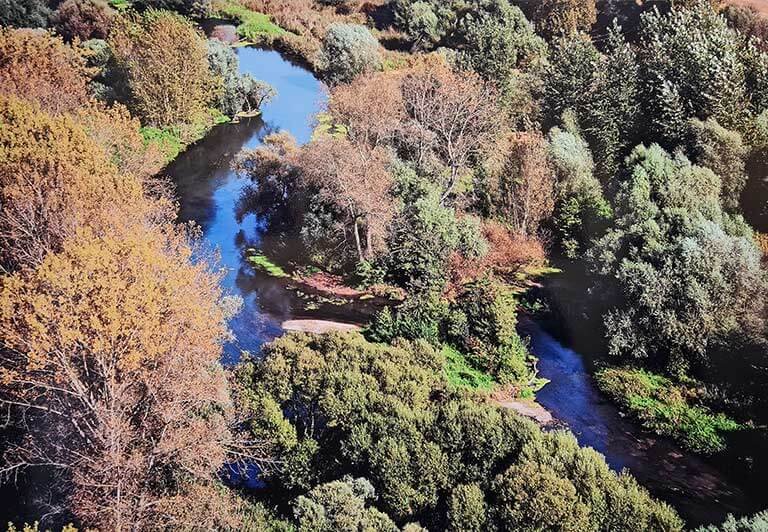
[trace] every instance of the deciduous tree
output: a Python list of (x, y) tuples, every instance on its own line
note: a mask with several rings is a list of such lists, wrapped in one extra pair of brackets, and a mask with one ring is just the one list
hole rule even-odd
[[(128, 223), (101, 237), (84, 228), (64, 243), (59, 254), (49, 254), (35, 269), (21, 272), (0, 281), (0, 320), (2, 392), (0, 402), (13, 413), (13, 419), (26, 431), (22, 441), (5, 451), (3, 470), (7, 475), (36, 465), (52, 469), (61, 482), (59, 496), (67, 499), (69, 508), (84, 524), (102, 529), (131, 530), (138, 528), (191, 527), (190, 513), (216, 499), (220, 517), (226, 501), (212, 487), (225, 456), (224, 443), (231, 441), (227, 420), (230, 410), (226, 380), (218, 359), (227, 333), (217, 276), (205, 261), (190, 264), (193, 251), (185, 234), (170, 229), (163, 232)], [(209, 514), (205, 521), (214, 526), (215, 516)]]
[(143, 195), (142, 180), (119, 174), (102, 150), (71, 117), (52, 117), (42, 112), (32, 104), (8, 97), (0, 99), (0, 165), (0, 234), (2, 265), (6, 270), (39, 263), (47, 252), (58, 250), (65, 238), (73, 234), (78, 227), (87, 226), (103, 229), (113, 221), (126, 216), (136, 217), (151, 216), (152, 207)]
[(0, 93), (7, 96), (12, 95), (38, 103), (43, 110), (56, 114), (70, 112), (84, 105), (88, 98), (87, 86), (88, 78), (83, 60), (77, 51), (65, 44), (59, 37), (55, 37), (43, 31), (15, 30), (8, 28), (0, 28)]
[(215, 80), (209, 69), (206, 40), (187, 19), (171, 12), (149, 10), (139, 17), (127, 18), (116, 24), (110, 37), (110, 43), (119, 64), (125, 70), (130, 88), (132, 108), (145, 122), (156, 125), (167, 125), (190, 122), (202, 114), (214, 97)]
[(410, 121), (407, 141), (415, 151), (415, 161), (420, 165), (427, 163), (430, 157), (434, 157), (447, 168), (447, 175), (441, 184), (441, 201), (446, 201), (453, 192), (461, 173), (465, 170), (472, 159), (492, 149), (503, 128), (503, 115), (496, 104), (497, 94), (493, 87), (482, 81), (478, 75), (470, 72), (454, 72), (446, 64), (436, 64), (417, 68), (406, 76), (402, 84), (402, 92), (406, 110)]

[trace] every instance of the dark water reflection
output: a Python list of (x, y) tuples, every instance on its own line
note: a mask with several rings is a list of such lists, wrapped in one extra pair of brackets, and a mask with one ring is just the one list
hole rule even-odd
[(359, 313), (367, 311), (366, 305), (339, 306), (315, 297), (310, 301), (287, 282), (254, 270), (245, 259), (244, 251), (248, 248), (262, 248), (264, 224), (253, 214), (238, 218), (237, 207), (242, 191), (249, 181), (239, 177), (230, 169), (235, 158), (242, 149), (257, 147), (268, 134), (279, 131), (288, 131), (302, 144), (310, 139), (315, 115), (323, 107), (326, 97), (323, 85), (309, 72), (282, 59), (277, 52), (251, 48), (237, 48), (241, 70), (276, 87), (279, 96), (264, 107), (262, 116), (243, 120), (238, 123), (217, 126), (201, 141), (179, 156), (165, 171), (176, 184), (180, 205), (180, 220), (195, 221), (202, 229), (206, 243), (219, 250), (222, 265), (228, 270), (223, 285), (229, 293), (241, 296), (244, 301), (244, 309), (230, 324), (237, 340), (226, 347), (225, 362), (236, 362), (242, 350), (257, 351), (262, 344), (281, 333), (280, 323), (286, 319), (298, 317), (312, 317), (326, 319), (339, 319), (353, 322), (360, 319)]
[(701, 458), (681, 450), (671, 441), (648, 433), (636, 424), (622, 417), (617, 408), (600, 393), (587, 369), (582, 355), (566, 347), (539, 325), (529, 320), (521, 321), (520, 331), (531, 338), (531, 350), (539, 359), (538, 367), (540, 375), (552, 381), (536, 394), (538, 401), (575, 434), (581, 445), (591, 447), (603, 454), (613, 470), (629, 469), (636, 478), (656, 496), (672, 504), (692, 526), (722, 521), (729, 512), (738, 515), (759, 510), (742, 490), (725, 479), (717, 469)]
[[(237, 177), (229, 168), (240, 149), (257, 147), (267, 133), (283, 130), (290, 132), (302, 143), (310, 140), (313, 117), (326, 100), (323, 87), (310, 73), (282, 59), (278, 53), (251, 48), (239, 48), (238, 52), (242, 70), (273, 85), (279, 93), (278, 98), (266, 106), (263, 116), (217, 127), (202, 141), (180, 156), (166, 171), (176, 183), (181, 206), (181, 220), (195, 220), (202, 228), (206, 242), (220, 250), (222, 263), (228, 270), (224, 283), (227, 290), (242, 297), (245, 304), (242, 312), (230, 323), (237, 341), (226, 347), (225, 363), (236, 361), (242, 349), (252, 351), (281, 333), (280, 324), (285, 319), (297, 317), (315, 317), (353, 322), (362, 321), (370, 308), (350, 306), (341, 307), (321, 302), (309, 310), (305, 301), (288, 288), (290, 283), (255, 271), (244, 259), (244, 249), (264, 244), (263, 225), (253, 214), (238, 220), (236, 209), (241, 192), (248, 182)], [(533, 322), (524, 322), (522, 327), (531, 337), (533, 351), (540, 359), (539, 367), (541, 375), (553, 381), (538, 393), (539, 401), (573, 431), (582, 445), (591, 446), (605, 455), (608, 462), (616, 470), (627, 468), (656, 495), (676, 506), (687, 519), (694, 523), (719, 521), (728, 512), (742, 513), (753, 510), (743, 493), (723, 480), (716, 470), (700, 459), (681, 451), (669, 441), (649, 436), (636, 425), (623, 419), (613, 405), (606, 402), (596, 389), (580, 355), (564, 346)]]

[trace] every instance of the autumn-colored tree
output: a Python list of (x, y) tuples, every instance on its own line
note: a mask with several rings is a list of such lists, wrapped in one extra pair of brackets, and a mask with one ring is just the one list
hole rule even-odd
[[(300, 153), (298, 162), (307, 184), (316, 187), (323, 199), (337, 206), (347, 217), (346, 222), (351, 225), (356, 249), (359, 260), (371, 259), (377, 249), (382, 249), (387, 229), (387, 225), (393, 213), (393, 201), (389, 192), (392, 185), (392, 178), (387, 166), (389, 160), (387, 152), (384, 148), (371, 148), (361, 143), (354, 143), (346, 139), (327, 136), (304, 147)], [(366, 232), (361, 236), (362, 226)]]
[(471, 72), (454, 72), (446, 63), (435, 63), (416, 68), (406, 76), (402, 84), (402, 92), (407, 113), (410, 119), (407, 125), (407, 139), (414, 151), (417, 164), (429, 164), (429, 157), (434, 157), (447, 168), (447, 175), (442, 184), (442, 202), (452, 194), (461, 173), (474, 158), (490, 150), (503, 129), (503, 115), (497, 104), (498, 95), (492, 87), (482, 81), (478, 75)]
[(72, 118), (66, 116), (52, 117), (40, 111), (36, 105), (13, 98), (0, 97), (0, 178), (0, 266), (6, 270), (39, 263), (47, 252), (57, 250), (64, 239), (81, 226), (91, 226), (98, 231), (125, 216), (150, 218), (156, 214), (144, 195), (141, 181), (118, 173), (103, 151)]
[(579, 32), (589, 32), (596, 20), (597, 12), (594, 0), (542, 0), (538, 3), (533, 17), (537, 29), (544, 35), (550, 38), (557, 36), (573, 34)]
[(336, 124), (344, 126), (346, 135), (354, 142), (362, 142), (372, 147), (380, 146), (393, 141), (402, 127), (406, 116), (400, 85), (403, 77), (399, 70), (361, 75), (349, 84), (340, 85), (332, 89), (328, 107), (328, 111)]
[(170, 12), (149, 10), (140, 17), (126, 18), (115, 24), (109, 41), (119, 64), (126, 71), (132, 99), (132, 108), (147, 124), (166, 125), (189, 122), (205, 111), (215, 92), (216, 82), (209, 69), (206, 43), (205, 39), (186, 18)]
[(58, 7), (53, 17), (56, 29), (65, 39), (72, 40), (76, 38), (83, 40), (94, 39), (105, 39), (108, 35), (115, 12), (105, 0), (65, 0)]
[(0, 95), (14, 95), (37, 103), (46, 111), (56, 114), (70, 112), (85, 104), (88, 98), (87, 86), (88, 78), (83, 60), (77, 51), (64, 43), (61, 39), (41, 30), (0, 28)]
[(230, 407), (226, 377), (219, 363), (222, 342), (228, 337), (218, 278), (206, 261), (190, 262), (194, 248), (184, 231), (147, 229), (141, 224), (127, 223), (100, 237), (85, 228), (65, 242), (59, 254), (49, 254), (37, 268), (24, 270), (0, 280), (0, 378), (3, 384), (0, 401), (25, 436), (5, 451), (2, 471), (9, 475), (36, 465), (51, 468), (69, 508), (83, 524), (102, 530), (197, 529), (219, 528), (216, 521), (226, 510), (226, 500), (213, 485), (225, 458), (225, 444), (232, 440), (228, 427)]
[(147, 144), (140, 133), (141, 123), (137, 118), (131, 116), (127, 108), (119, 103), (109, 107), (95, 102), (91, 102), (86, 106), (80, 109), (74, 115), (75, 121), (82, 125), (89, 137), (100, 146), (120, 173), (133, 175), (146, 183), (151, 181), (161, 185), (154, 179), (165, 163), (165, 157), (156, 144)]
[(501, 151), (500, 166), (493, 168), (497, 162), (491, 161), (489, 172), (490, 176), (484, 184), (489, 198), (489, 210), (515, 230), (525, 235), (536, 235), (542, 221), (549, 217), (554, 209), (555, 187), (555, 175), (548, 159), (546, 142), (540, 134), (514, 133), (506, 141), (506, 145)]

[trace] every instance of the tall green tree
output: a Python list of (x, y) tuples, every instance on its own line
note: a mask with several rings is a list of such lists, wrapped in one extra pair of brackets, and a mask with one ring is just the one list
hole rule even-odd
[(608, 309), (604, 316), (610, 354), (616, 356), (638, 360), (677, 375), (685, 374), (692, 366), (705, 367), (709, 350), (726, 335), (739, 328), (759, 328), (766, 287), (765, 274), (761, 267), (761, 255), (752, 238), (751, 230), (740, 217), (732, 217), (722, 211), (720, 200), (721, 181), (711, 170), (693, 165), (681, 155), (671, 157), (657, 145), (635, 148), (628, 162), (629, 174), (621, 186), (615, 201), (615, 224), (595, 245), (590, 254), (593, 272), (599, 276), (608, 300)]

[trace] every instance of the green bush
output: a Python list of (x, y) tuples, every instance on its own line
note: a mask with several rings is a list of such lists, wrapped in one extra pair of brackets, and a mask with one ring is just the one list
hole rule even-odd
[(624, 368), (609, 368), (596, 372), (596, 380), (599, 388), (640, 420), (647, 429), (673, 438), (689, 450), (704, 454), (712, 454), (725, 449), (724, 433), (741, 429), (740, 424), (721, 413), (714, 413), (704, 406), (695, 404), (695, 391), (681, 384), (675, 384), (669, 379), (640, 369)]
[(330, 25), (324, 39), (317, 63), (320, 71), (329, 83), (334, 84), (350, 82), (357, 76), (364, 72), (379, 69), (381, 64), (378, 42), (365, 26), (350, 24), (337, 24)]

